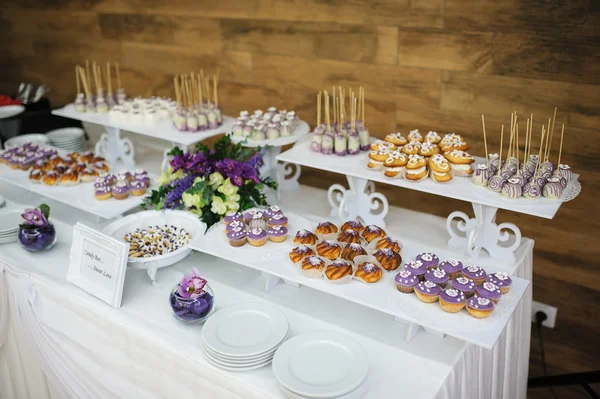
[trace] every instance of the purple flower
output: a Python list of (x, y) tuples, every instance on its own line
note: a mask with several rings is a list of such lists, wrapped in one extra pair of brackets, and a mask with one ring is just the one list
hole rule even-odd
[(185, 298), (194, 299), (199, 297), (203, 293), (203, 289), (207, 282), (206, 280), (200, 277), (197, 269), (193, 268), (191, 273), (184, 274), (184, 275), (178, 287), (178, 293), (180, 297)]
[(185, 169), (186, 163), (189, 161), (190, 155), (189, 153), (186, 153), (182, 156), (177, 156), (179, 155), (174, 156), (170, 163), (174, 173), (181, 169)]
[(241, 176), (242, 170), (241, 163), (237, 161), (230, 159), (223, 159), (225, 160), (218, 161), (215, 166), (217, 171), (227, 178), (228, 176), (233, 182), (233, 178), (237, 176)]
[(243, 185), (244, 181), (242, 177), (240, 176), (234, 176), (230, 178), (231, 183), (235, 186), (240, 187)]
[(48, 221), (40, 209), (34, 209), (29, 208), (24, 210), (26, 211), (21, 215), (23, 219), (28, 223), (26, 224), (31, 224), (39, 227), (48, 225)]
[(175, 209), (179, 207), (182, 203), (182, 196), (184, 192), (192, 186), (195, 179), (195, 175), (189, 175), (169, 183), (171, 188), (171, 189), (165, 196), (163, 205), (163, 209)]
[(259, 183), (259, 180), (257, 170), (249, 164), (247, 163), (246, 163), (242, 165), (242, 178), (250, 180), (255, 183)]
[(209, 166), (208, 160), (206, 159), (205, 154), (200, 152), (195, 154), (189, 158), (186, 162), (185, 169), (186, 167), (186, 172), (194, 172), (199, 173), (203, 175), (205, 174)]

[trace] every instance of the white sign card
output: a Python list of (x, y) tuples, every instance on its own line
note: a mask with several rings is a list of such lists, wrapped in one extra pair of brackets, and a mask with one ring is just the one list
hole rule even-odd
[(70, 261), (67, 276), (67, 280), (90, 294), (95, 296), (103, 301), (116, 308), (120, 309), (129, 251), (129, 243), (120, 241), (82, 224), (78, 223), (73, 227), (73, 240), (70, 255)]

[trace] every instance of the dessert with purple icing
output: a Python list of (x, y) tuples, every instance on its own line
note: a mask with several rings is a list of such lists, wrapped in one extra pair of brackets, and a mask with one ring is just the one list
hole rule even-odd
[(415, 275), (421, 280), (424, 280), (424, 276), (427, 270), (426, 266), (420, 261), (418, 260), (414, 260), (416, 261), (410, 261), (404, 265), (404, 269), (410, 271)]
[(243, 222), (233, 220), (235, 221), (233, 221), (225, 226), (225, 232), (227, 233), (234, 230), (233, 229), (241, 228), (239, 229), (245, 229), (245, 225)]
[(410, 293), (414, 292), (414, 288), (419, 282), (419, 278), (415, 275), (409, 270), (402, 270), (395, 276), (394, 280), (396, 284), (398, 291), (405, 293)]
[(239, 247), (244, 246), (247, 240), (247, 234), (245, 229), (243, 228), (232, 228), (227, 234), (227, 238), (228, 238), (231, 246), (235, 247)]
[(448, 274), (449, 279), (453, 279), (459, 276), (463, 266), (462, 262), (459, 261), (454, 259), (449, 259), (440, 263), (439, 267), (443, 270)]
[(462, 292), (464, 292), (467, 297), (470, 297), (475, 294), (476, 284), (472, 279), (467, 278), (463, 276), (460, 276), (451, 280), (449, 283), (450, 286)]
[(249, 244), (256, 247), (262, 246), (266, 244), (268, 237), (268, 235), (266, 231), (261, 228), (252, 228), (247, 234), (247, 239)]
[(448, 288), (440, 293), (439, 298), (440, 305), (444, 311), (451, 313), (456, 313), (461, 311), (464, 307), (467, 301), (467, 297), (463, 292), (453, 288)]
[(274, 216), (279, 214), (283, 214), (282, 210), (277, 206), (271, 206), (267, 208), (266, 208), (263, 213), (265, 218), (268, 220), (270, 218)]
[(418, 255), (417, 254), (416, 260), (419, 261), (428, 269), (437, 267), (439, 264), (439, 258), (438, 256), (434, 254), (429, 252), (425, 252)]
[(277, 243), (284, 242), (287, 238), (288, 230), (286, 227), (277, 225), (275, 226), (271, 226), (267, 231), (268, 236), (270, 241)]
[(442, 290), (438, 285), (430, 281), (422, 281), (414, 286), (414, 291), (420, 301), (427, 303), (433, 303), (437, 301)]
[(428, 269), (425, 274), (424, 276), (426, 281), (430, 281), (440, 286), (440, 287), (444, 287), (445, 286), (449, 279), (448, 275), (445, 271), (440, 268), (436, 267), (437, 268)]
[(225, 215), (223, 219), (226, 225), (228, 225), (231, 223), (235, 221), (240, 222), (243, 220), (243, 216), (240, 212), (234, 211), (230, 211), (225, 214)]
[(373, 255), (376, 259), (382, 266), (386, 270), (390, 271), (395, 270), (399, 267), (402, 262), (402, 258), (401, 258), (400, 254), (388, 248), (382, 248), (374, 252)]
[(268, 225), (271, 226), (286, 226), (288, 223), (288, 218), (282, 214), (280, 212), (279, 214), (275, 214), (268, 219)]
[(488, 281), (494, 284), (500, 288), (503, 295), (509, 292), (512, 285), (512, 281), (506, 272), (499, 272), (497, 273), (489, 274), (486, 279)]
[(476, 318), (485, 318), (489, 316), (493, 311), (496, 305), (490, 299), (484, 298), (475, 295), (467, 300), (466, 308), (470, 315)]
[(480, 267), (475, 265), (471, 265), (462, 269), (461, 273), (465, 277), (473, 280), (477, 285), (481, 285), (485, 280), (486, 276), (486, 272)]
[(476, 293), (479, 297), (486, 298), (497, 304), (501, 297), (502, 297), (502, 293), (498, 286), (490, 282), (485, 282), (476, 288)]

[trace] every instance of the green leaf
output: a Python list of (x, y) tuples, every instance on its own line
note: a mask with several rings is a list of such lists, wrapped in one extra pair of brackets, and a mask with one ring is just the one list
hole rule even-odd
[(184, 154), (183, 150), (176, 146), (171, 149), (167, 155), (170, 156), (183, 156)]
[(49, 218), (50, 214), (50, 207), (46, 204), (44, 203), (40, 205), (39, 208), (41, 212), (45, 217), (47, 219)]

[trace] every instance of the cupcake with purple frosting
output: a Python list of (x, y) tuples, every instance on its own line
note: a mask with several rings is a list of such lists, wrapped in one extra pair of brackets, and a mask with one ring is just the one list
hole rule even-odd
[(440, 293), (439, 297), (439, 301), (441, 306), (444, 311), (451, 313), (457, 313), (461, 311), (464, 307), (466, 305), (467, 299), (466, 295), (463, 292), (453, 288), (448, 288)]
[(438, 266), (439, 264), (439, 258), (438, 256), (434, 254), (429, 252), (419, 254), (416, 258), (416, 260), (422, 262), (428, 270), (429, 269), (434, 268)]
[(260, 247), (258, 246), (263, 246), (267, 241), (268, 236), (266, 231), (260, 228), (253, 228), (248, 232), (247, 237), (248, 243), (253, 246)]
[(450, 259), (440, 263), (439, 268), (440, 268), (445, 271), (448, 275), (449, 279), (453, 279), (459, 276), (463, 266), (462, 262), (459, 261), (454, 259)]
[(288, 230), (286, 227), (277, 225), (278, 226), (273, 226), (268, 229), (267, 234), (269, 239), (273, 242), (279, 243), (285, 241), (287, 238)]
[(276, 214), (274, 215), (268, 219), (268, 225), (272, 227), (275, 226), (286, 226), (288, 222), (288, 218), (282, 214)]
[(265, 219), (269, 220), (268, 219), (278, 214), (283, 214), (283, 213), (279, 207), (275, 205), (276, 206), (271, 206), (265, 209), (263, 213), (265, 218)]
[(509, 292), (512, 285), (512, 281), (506, 272), (499, 272), (497, 273), (489, 274), (486, 279), (488, 281), (498, 286), (502, 293), (505, 294)]
[(456, 289), (464, 293), (468, 298), (474, 295), (476, 287), (476, 283), (471, 279), (467, 278), (463, 276), (460, 276), (451, 280), (449, 284), (451, 287)]
[(484, 298), (475, 295), (467, 300), (466, 308), (470, 315), (476, 318), (485, 318), (489, 316), (493, 312), (495, 305), (490, 299)]
[(235, 229), (245, 229), (245, 225), (243, 222), (233, 220), (235, 221), (233, 221), (225, 226), (225, 229), (226, 233), (227, 233), (234, 230)]
[(404, 270), (408, 270), (420, 280), (424, 280), (424, 276), (427, 270), (426, 266), (420, 261), (416, 260), (415, 261), (411, 261), (405, 264), (404, 266)]
[(227, 233), (227, 237), (229, 240), (231, 246), (235, 247), (239, 247), (244, 246), (247, 240), (247, 234), (244, 228), (236, 228), (231, 230), (231, 231)]
[(501, 297), (502, 297), (502, 293), (498, 286), (490, 282), (485, 282), (476, 288), (476, 293), (479, 297), (486, 298), (497, 304)]
[(425, 274), (425, 279), (426, 281), (430, 281), (440, 286), (440, 287), (444, 287), (448, 281), (449, 279), (448, 274), (443, 270), (437, 267), (427, 270)]
[(471, 279), (478, 285), (480, 285), (484, 282), (486, 277), (486, 273), (481, 267), (473, 265), (471, 265), (464, 268), (463, 268), (461, 272), (464, 277)]
[(416, 285), (414, 289), (415, 293), (419, 299), (423, 302), (428, 303), (433, 303), (437, 301), (442, 290), (438, 285), (430, 281), (421, 281)]
[(234, 211), (230, 211), (225, 214), (224, 219), (223, 219), (226, 225), (228, 225), (233, 222), (236, 221), (241, 223), (243, 219), (243, 215), (239, 212)]
[(403, 270), (395, 276), (394, 280), (396, 284), (398, 291), (405, 293), (410, 293), (414, 292), (414, 288), (419, 282), (419, 278), (409, 270)]

